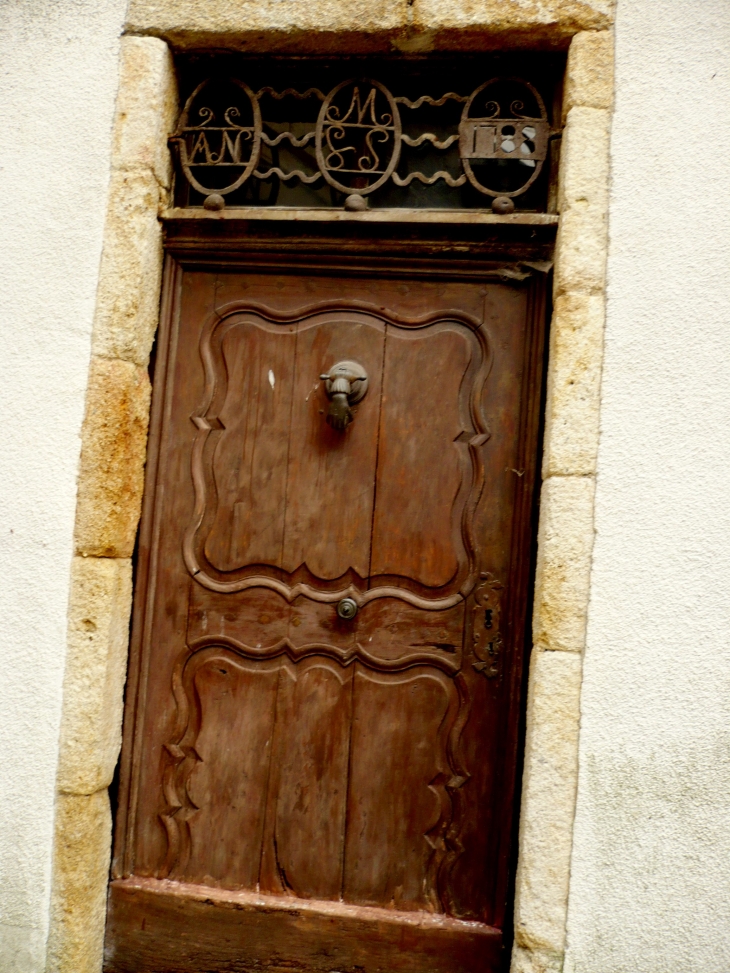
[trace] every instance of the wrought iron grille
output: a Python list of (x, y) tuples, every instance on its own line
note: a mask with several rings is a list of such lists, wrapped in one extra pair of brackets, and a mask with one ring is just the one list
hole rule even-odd
[(526, 209), (544, 209), (551, 140), (560, 134), (552, 129), (545, 99), (533, 82), (513, 75), (486, 77), (468, 91), (463, 84), (445, 91), (447, 77), (429, 76), (427, 92), (412, 90), (420, 78), (403, 78), (408, 93), (400, 93), (392, 80), (388, 86), (372, 73), (348, 74), (347, 69), (363, 65), (339, 64), (339, 73), (344, 75), (330, 86), (307, 85), (306, 60), (300, 60), (296, 73), (304, 83), (278, 86), (256, 84), (262, 69), (213, 74), (199, 81), (188, 96), (171, 142), (178, 164), (177, 204), (220, 209), (227, 205), (309, 205), (365, 209), (368, 205), (479, 208), (491, 206), (497, 212), (510, 213), (518, 202)]

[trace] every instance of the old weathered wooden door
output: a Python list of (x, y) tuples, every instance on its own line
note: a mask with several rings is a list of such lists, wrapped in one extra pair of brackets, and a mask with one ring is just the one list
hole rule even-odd
[[(237, 261), (169, 260), (166, 306), (157, 365), (113, 879), (110, 889), (106, 968), (111, 972), (317, 970), (317, 973), (482, 973), (498, 969), (509, 884), (523, 643), (536, 454), (544, 284), (505, 278), (504, 269), (476, 263), (287, 257)], [(328, 397), (327, 376), (339, 362), (352, 364), (338, 400)], [(327, 422), (331, 407), (353, 421)]]

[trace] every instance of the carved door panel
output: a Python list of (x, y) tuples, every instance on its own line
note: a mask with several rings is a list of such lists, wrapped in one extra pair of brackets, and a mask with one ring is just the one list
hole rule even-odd
[[(497, 970), (507, 901), (532, 499), (535, 475), (543, 304), (540, 282), (505, 283), (484, 270), (383, 273), (354, 264), (331, 277), (315, 266), (257, 270), (170, 268), (156, 379), (146, 502), (141, 546), (114, 871), (110, 894), (106, 968), (110, 971), (289, 970), (442, 973)], [(368, 385), (357, 404), (358, 381), (337, 389), (321, 377), (342, 361), (359, 365)], [(328, 416), (348, 404), (353, 419), (343, 429)]]

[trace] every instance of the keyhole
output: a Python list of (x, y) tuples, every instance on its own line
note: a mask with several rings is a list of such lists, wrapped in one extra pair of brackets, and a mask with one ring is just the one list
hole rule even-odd
[(485, 629), (492, 629), (492, 621), (493, 609), (485, 609)]

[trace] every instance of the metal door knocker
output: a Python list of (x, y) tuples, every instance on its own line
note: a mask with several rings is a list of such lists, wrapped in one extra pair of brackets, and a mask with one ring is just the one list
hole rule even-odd
[(326, 420), (331, 427), (339, 431), (344, 431), (353, 419), (353, 414), (350, 407), (363, 399), (367, 391), (368, 385), (368, 377), (364, 368), (356, 362), (347, 360), (334, 364), (329, 372), (320, 375), (320, 379), (324, 381), (327, 394), (331, 401)]

